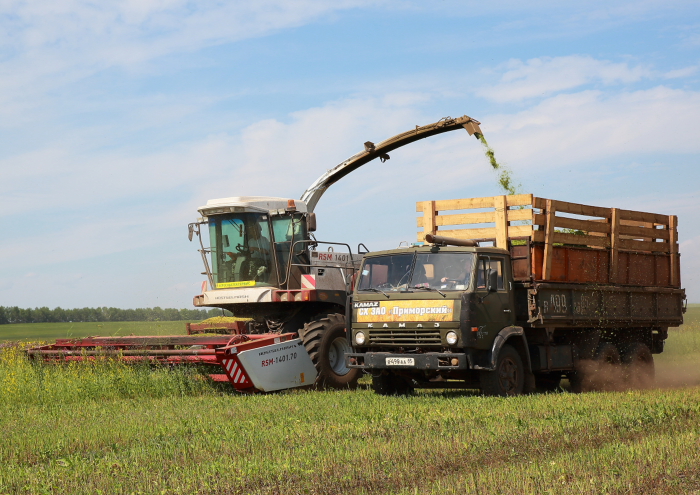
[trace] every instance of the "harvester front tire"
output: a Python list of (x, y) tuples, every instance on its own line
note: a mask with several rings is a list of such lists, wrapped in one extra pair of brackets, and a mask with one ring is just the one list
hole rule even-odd
[(362, 370), (348, 368), (345, 364), (344, 354), (351, 351), (345, 332), (345, 316), (340, 314), (328, 314), (306, 324), (300, 333), (303, 342), (317, 370), (316, 388), (323, 389), (342, 389), (355, 388)]

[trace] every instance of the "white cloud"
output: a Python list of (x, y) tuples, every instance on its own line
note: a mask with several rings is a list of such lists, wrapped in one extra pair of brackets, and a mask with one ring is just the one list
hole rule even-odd
[(557, 92), (578, 87), (593, 82), (599, 82), (605, 85), (636, 82), (652, 74), (651, 69), (641, 66), (631, 67), (627, 64), (595, 59), (589, 56), (572, 55), (561, 57), (545, 57), (530, 59), (525, 62), (515, 59), (496, 68), (494, 72), (502, 72), (499, 83), (492, 86), (484, 86), (476, 91), (477, 95), (499, 102), (517, 101), (534, 97), (545, 97)]
[(551, 168), (629, 153), (636, 154), (649, 152), (672, 153), (700, 153), (700, 140), (696, 139), (696, 117), (700, 112), (700, 92), (679, 90), (659, 86), (652, 89), (608, 94), (597, 91), (585, 91), (554, 96), (518, 113), (485, 116), (482, 127), (487, 136), (496, 135), (498, 151), (515, 167), (524, 169), (528, 167)]
[(691, 66), (669, 71), (662, 75), (665, 79), (669, 79), (684, 78), (692, 75), (696, 73), (700, 67), (696, 65), (695, 66)]
[(230, 2), (211, 0), (197, 3), (196, 7), (184, 0), (171, 0), (95, 2), (86, 0), (38, 0), (34, 1), (11, 0), (0, 3), (0, 80), (0, 120), (16, 122), (25, 120), (29, 109), (44, 111), (50, 99), (47, 94), (85, 79), (103, 70), (115, 67), (127, 71), (146, 70), (144, 64), (167, 55), (193, 53), (203, 48), (262, 36), (310, 23), (344, 10), (383, 3), (371, 0), (342, 0), (331, 2), (320, 0), (263, 0), (252, 2)]
[(129, 64), (174, 52), (195, 51), (205, 46), (259, 36), (281, 29), (300, 26), (333, 12), (378, 3), (365, 0), (342, 0), (330, 3), (319, 0), (262, 0), (254, 2), (228, 2), (211, 0), (197, 3), (196, 8), (189, 2), (182, 0), (130, 1), (95, 2), (80, 0), (39, 0), (31, 2), (17, 1), (4, 2), (0, 10), (4, 14), (2, 22), (4, 35), (3, 46), (11, 46), (17, 53), (32, 53), (39, 49), (56, 49), (67, 54), (73, 50), (82, 54), (91, 54), (92, 63), (99, 57), (104, 65)]

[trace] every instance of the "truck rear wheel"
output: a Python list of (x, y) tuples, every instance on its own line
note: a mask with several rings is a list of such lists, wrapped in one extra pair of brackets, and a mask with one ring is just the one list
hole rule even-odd
[(494, 371), (482, 371), (480, 374), (480, 383), (482, 391), (485, 395), (498, 396), (514, 396), (523, 394), (524, 384), (524, 368), (519, 353), (511, 346), (506, 344), (500, 350)]
[(622, 382), (622, 372), (620, 355), (615, 345), (609, 342), (602, 342), (599, 346), (593, 360), (587, 360), (580, 362), (576, 370), (569, 378), (572, 390), (576, 393), (591, 391), (602, 391), (619, 389)]
[(318, 318), (306, 324), (300, 332), (300, 336), (316, 368), (318, 374), (315, 387), (336, 389), (349, 388), (355, 388), (361, 373), (361, 369), (350, 369), (345, 364), (345, 352), (352, 352), (345, 333), (345, 316), (340, 314), (328, 314)]
[(413, 391), (413, 385), (406, 379), (391, 373), (385, 373), (387, 374), (375, 375), (372, 376), (372, 389), (378, 394), (387, 396), (392, 395), (410, 395)]
[(655, 372), (653, 356), (648, 347), (644, 344), (637, 342), (631, 344), (624, 349), (621, 360), (623, 365), (624, 380), (626, 385), (631, 388), (647, 388), (653, 385), (655, 377)]

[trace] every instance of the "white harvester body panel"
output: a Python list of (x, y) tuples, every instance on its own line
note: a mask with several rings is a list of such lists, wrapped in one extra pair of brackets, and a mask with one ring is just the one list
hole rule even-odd
[(315, 288), (321, 290), (345, 290), (347, 281), (353, 276), (353, 269), (358, 269), (362, 259), (362, 255), (339, 251), (335, 252), (311, 251), (311, 273), (314, 277), (316, 282)]
[(203, 301), (204, 305), (228, 304), (237, 303), (251, 303), (272, 302), (272, 291), (277, 289), (273, 287), (255, 288), (247, 287), (234, 288), (210, 290), (203, 292)]
[(284, 342), (240, 352), (238, 358), (248, 376), (253, 383), (256, 389), (266, 392), (305, 386), (314, 385), (317, 375), (316, 369), (300, 338)]

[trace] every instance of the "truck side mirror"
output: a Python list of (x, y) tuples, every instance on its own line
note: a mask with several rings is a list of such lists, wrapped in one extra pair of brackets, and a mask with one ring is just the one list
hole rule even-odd
[(310, 232), (315, 232), (316, 230), (316, 217), (315, 212), (311, 212), (307, 214), (307, 231)]
[(496, 292), (497, 290), (498, 274), (496, 270), (490, 269), (489, 269), (487, 273), (488, 287), (488, 292)]

